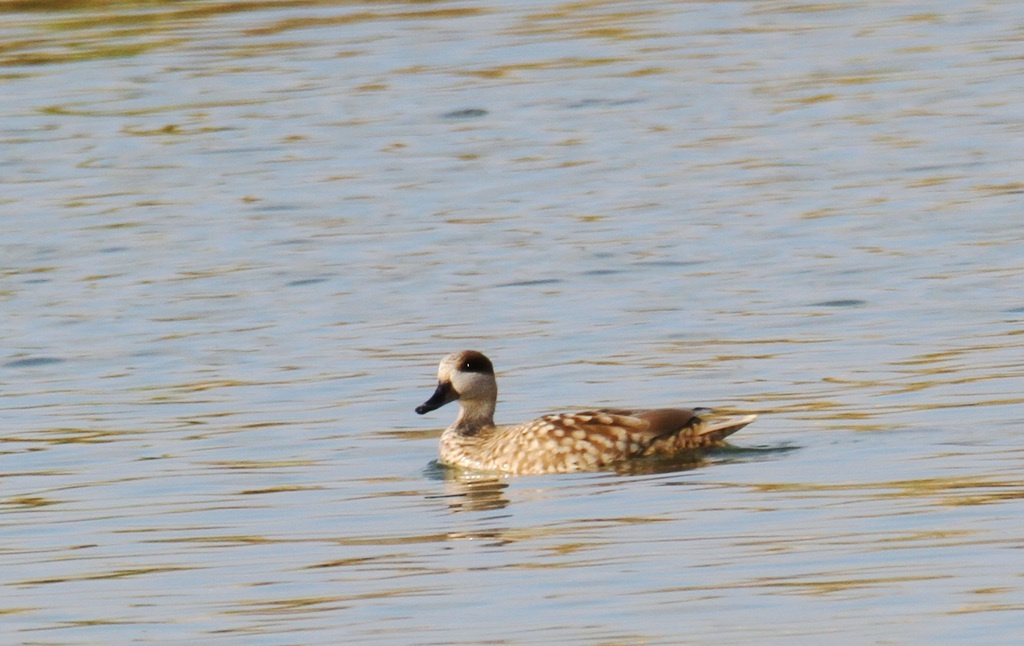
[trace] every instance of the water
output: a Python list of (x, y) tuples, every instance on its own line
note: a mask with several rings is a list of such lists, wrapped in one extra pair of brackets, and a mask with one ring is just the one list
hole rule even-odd
[[(588, 2), (468, 3), (10, 3), (4, 7), (0, 61), (0, 206), (0, 375), (0, 635), (11, 644), (176, 643), (314, 644), (353, 643), (1017, 643), (1024, 628), (1021, 547), (1024, 332), (1020, 41), (1024, 8), (996, 0), (967, 3)], [(430, 395), (437, 359), (470, 346), (488, 352), (500, 373), (499, 420), (516, 421), (549, 411), (606, 405), (704, 405), (763, 414), (726, 448), (671, 470), (465, 481), (431, 464), (448, 408), (421, 419), (412, 410)]]

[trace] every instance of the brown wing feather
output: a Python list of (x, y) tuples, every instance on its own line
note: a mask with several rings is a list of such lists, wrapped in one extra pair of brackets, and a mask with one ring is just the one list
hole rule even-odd
[(685, 428), (692, 426), (700, 420), (694, 411), (689, 409), (652, 409), (654, 410), (638, 411), (631, 415), (647, 422), (648, 426), (643, 434), (651, 439), (672, 435)]

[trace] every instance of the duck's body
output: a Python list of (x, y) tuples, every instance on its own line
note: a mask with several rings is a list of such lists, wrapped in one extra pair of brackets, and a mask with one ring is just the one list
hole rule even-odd
[(671, 457), (686, 451), (721, 444), (722, 440), (754, 420), (756, 415), (710, 420), (701, 418), (709, 409), (657, 409), (637, 411), (614, 409), (548, 415), (521, 425), (495, 426), (493, 419), (497, 396), (497, 389), (493, 366), (488, 358), (475, 350), (450, 354), (441, 361), (438, 372), (438, 386), (433, 396), (415, 411), (421, 415), (458, 399), (461, 411), (455, 422), (443, 432), (440, 443), (440, 463), (465, 469), (523, 475), (602, 469), (635, 458), (651, 456)]

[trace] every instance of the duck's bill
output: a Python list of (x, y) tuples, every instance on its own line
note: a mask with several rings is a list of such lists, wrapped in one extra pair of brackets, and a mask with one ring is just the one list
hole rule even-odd
[(437, 409), (450, 402), (458, 398), (452, 387), (451, 382), (446, 381), (444, 382), (439, 382), (435, 391), (431, 397), (421, 405), (415, 409), (415, 412), (421, 415)]

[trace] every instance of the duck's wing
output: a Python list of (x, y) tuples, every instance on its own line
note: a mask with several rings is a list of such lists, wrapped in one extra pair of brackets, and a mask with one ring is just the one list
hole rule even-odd
[(757, 419), (757, 415), (749, 415), (719, 418), (709, 417), (712, 412), (711, 408), (654, 408), (648, 411), (629, 411), (618, 408), (601, 412), (620, 418), (626, 417), (644, 422), (642, 425), (630, 424), (622, 424), (631, 427), (632, 432), (645, 440), (650, 444), (670, 444), (677, 450), (717, 444), (730, 435)]
[(606, 423), (618, 425), (629, 429), (637, 437), (648, 442), (661, 438), (676, 435), (682, 431), (697, 430), (704, 420), (701, 416), (711, 412), (711, 409), (703, 408), (692, 409), (670, 408), (637, 410), (627, 409), (606, 409), (581, 414), (595, 417), (600, 420), (603, 416), (611, 417)]

